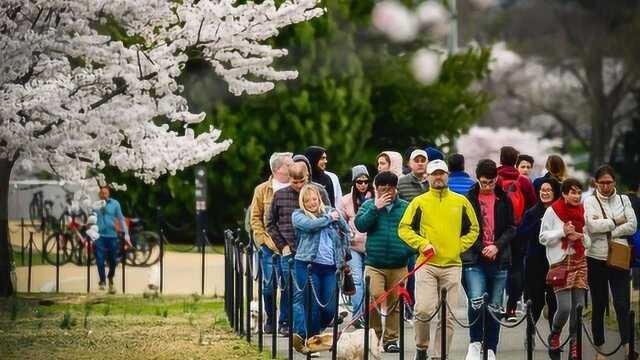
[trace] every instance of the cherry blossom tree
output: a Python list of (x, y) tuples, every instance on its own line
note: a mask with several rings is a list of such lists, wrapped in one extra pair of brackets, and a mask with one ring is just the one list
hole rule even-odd
[[(273, 66), (274, 59), (287, 55), (286, 49), (271, 48), (265, 41), (277, 35), (281, 28), (322, 15), (324, 10), (318, 7), (318, 0), (280, 0), (278, 6), (271, 0), (238, 4), (233, 0), (184, 0), (180, 2), (163, 0), (2, 0), (0, 9), (0, 295), (10, 295), (13, 290), (10, 283), (11, 249), (8, 238), (7, 194), (10, 175), (15, 164), (45, 164), (51, 172), (66, 180), (80, 181), (109, 164), (134, 174), (149, 183), (162, 174), (175, 172), (188, 166), (210, 159), (228, 148), (232, 140), (220, 140), (220, 131), (213, 128), (196, 136), (192, 126), (204, 120), (204, 114), (190, 113), (178, 79), (188, 59), (197, 57), (209, 63), (216, 73), (228, 83), (229, 91), (236, 95), (264, 93), (274, 88), (274, 81), (294, 79), (298, 72), (276, 70)], [(131, 41), (117, 41), (106, 29), (110, 26), (122, 30)]]

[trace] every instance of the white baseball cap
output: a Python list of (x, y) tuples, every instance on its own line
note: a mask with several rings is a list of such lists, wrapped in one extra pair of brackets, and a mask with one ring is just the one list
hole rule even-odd
[(410, 160), (414, 160), (417, 156), (423, 156), (427, 161), (428, 159), (428, 157), (427, 152), (421, 149), (415, 149), (417, 150), (413, 150), (410, 155)]
[(436, 160), (430, 161), (427, 166), (427, 174), (431, 175), (433, 173), (438, 170), (441, 170), (447, 173), (449, 173), (448, 166), (443, 160), (437, 159)]

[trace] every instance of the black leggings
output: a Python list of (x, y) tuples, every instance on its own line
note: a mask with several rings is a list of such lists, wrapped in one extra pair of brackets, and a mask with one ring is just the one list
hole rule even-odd
[(508, 274), (507, 293), (508, 297), (507, 302), (507, 310), (514, 310), (517, 308), (517, 304), (523, 293), (523, 284), (524, 280), (523, 265), (524, 260), (523, 258), (522, 251), (518, 247), (514, 246), (512, 248), (512, 263)]
[(548, 306), (548, 318), (549, 328), (551, 329), (553, 320), (557, 307), (556, 298), (552, 287), (546, 285), (546, 275), (549, 268), (546, 257), (543, 253), (541, 257), (525, 258), (525, 275), (524, 298), (532, 301), (532, 315), (536, 324), (540, 317), (545, 304)]
[(593, 308), (591, 326), (595, 345), (599, 346), (605, 343), (604, 334), (604, 314), (609, 302), (609, 289), (610, 287), (622, 343), (626, 345), (629, 341), (629, 322), (630, 300), (630, 275), (628, 270), (619, 270), (608, 267), (605, 260), (599, 260), (587, 257), (588, 273), (588, 278)]

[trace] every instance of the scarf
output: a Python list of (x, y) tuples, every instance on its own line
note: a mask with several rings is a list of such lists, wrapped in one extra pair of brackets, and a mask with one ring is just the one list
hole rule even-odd
[[(574, 206), (567, 204), (563, 198), (560, 198), (553, 203), (552, 207), (557, 216), (565, 223), (571, 221), (575, 228), (576, 232), (583, 233), (583, 229), (585, 225), (584, 214), (584, 209), (582, 203), (578, 206)], [(574, 242), (573, 247), (577, 256), (583, 256), (585, 251), (583, 242), (582, 240)], [(570, 241), (565, 237), (561, 238), (562, 244), (562, 249), (567, 250)]]

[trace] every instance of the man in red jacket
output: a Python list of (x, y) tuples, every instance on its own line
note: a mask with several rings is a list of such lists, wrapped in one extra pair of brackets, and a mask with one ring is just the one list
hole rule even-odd
[[(537, 201), (537, 197), (531, 180), (527, 177), (520, 175), (515, 165), (519, 156), (519, 152), (514, 148), (510, 146), (501, 147), (500, 156), (500, 165), (498, 172), (497, 186), (501, 187), (511, 200), (513, 206), (514, 220), (516, 226), (520, 224), (523, 215), (525, 211), (535, 205)], [(507, 304), (506, 317), (508, 321), (515, 321), (517, 304), (522, 295), (524, 276), (523, 271), (524, 245), (519, 237), (515, 237), (511, 245), (512, 260), (507, 287), (508, 299)]]

